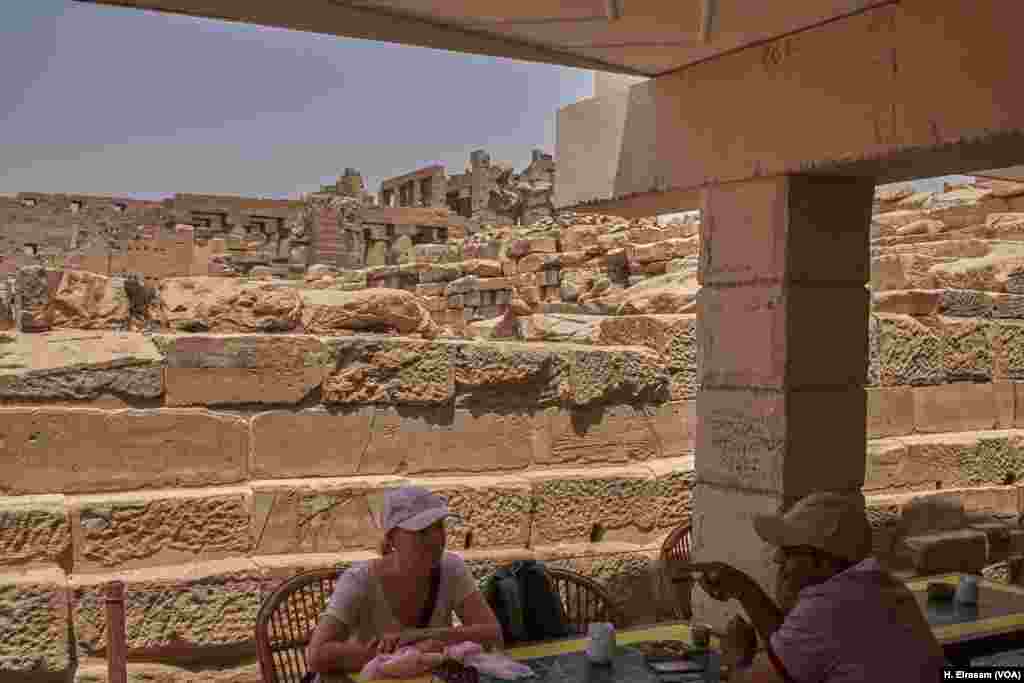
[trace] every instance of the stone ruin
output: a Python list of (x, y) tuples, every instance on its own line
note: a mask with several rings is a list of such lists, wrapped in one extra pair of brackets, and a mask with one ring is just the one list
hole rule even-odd
[[(530, 227), (490, 228), (413, 247), (399, 263), (356, 270), (318, 264), (300, 281), (265, 276), (164, 278), (148, 291), (127, 279), (33, 265), (17, 270), (0, 355), (0, 677), (16, 680), (105, 681), (103, 587), (113, 578), (126, 580), (129, 673), (140, 680), (257, 681), (252, 628), (261, 599), (280, 581), (308, 568), (346, 565), (373, 556), (372, 499), (383, 487), (417, 481), (443, 493), (464, 519), (448, 539), (481, 579), (499, 563), (533, 557), (578, 571), (608, 585), (636, 623), (669, 617), (669, 604), (656, 577), (659, 542), (690, 516), (701, 334), (697, 321), (699, 226), (567, 214)], [(878, 194), (873, 222), (865, 491), (880, 559), (901, 576), (965, 569), (1004, 579), (1015, 574), (1010, 560), (1024, 551), (1020, 476), (1024, 470), (1024, 321), (1024, 186), (993, 184), (920, 195), (886, 189)], [(343, 201), (312, 201), (303, 229), (344, 229), (358, 220)]]

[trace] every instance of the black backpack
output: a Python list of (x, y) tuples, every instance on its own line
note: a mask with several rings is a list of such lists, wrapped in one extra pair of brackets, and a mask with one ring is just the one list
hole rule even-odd
[(571, 634), (561, 601), (541, 563), (533, 560), (523, 560), (498, 569), (487, 581), (484, 588), (484, 596), (494, 612), (501, 626), (505, 644), (565, 637)]

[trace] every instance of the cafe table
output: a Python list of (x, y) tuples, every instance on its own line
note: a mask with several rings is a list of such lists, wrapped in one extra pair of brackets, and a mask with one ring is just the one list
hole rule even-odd
[(947, 658), (954, 665), (967, 665), (971, 658), (1024, 647), (1024, 588), (978, 578), (978, 605), (964, 605), (952, 600), (928, 600), (927, 585), (931, 582), (947, 583), (955, 587), (963, 574), (951, 573), (942, 575), (917, 578), (906, 583), (917, 600)]
[[(657, 683), (659, 679), (647, 666), (642, 654), (626, 646), (636, 643), (663, 640), (680, 640), (692, 643), (689, 625), (680, 621), (618, 630), (616, 635), (617, 651), (609, 665), (594, 665), (587, 663), (585, 652), (588, 640), (584, 635), (510, 647), (503, 651), (510, 658), (527, 663), (538, 676), (519, 680), (525, 683), (575, 683)], [(324, 683), (363, 683), (359, 675), (332, 674), (325, 677)], [(411, 679), (387, 679), (392, 683), (431, 683), (431, 674)], [(719, 647), (718, 636), (711, 634), (711, 648), (716, 651)], [(481, 675), (481, 683), (490, 679)]]

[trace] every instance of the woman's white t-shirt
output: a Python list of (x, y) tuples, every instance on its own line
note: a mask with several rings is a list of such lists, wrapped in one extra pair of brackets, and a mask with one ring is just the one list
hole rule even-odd
[[(370, 570), (370, 561), (355, 563), (338, 578), (323, 616), (332, 618), (347, 626), (351, 637), (365, 644), (385, 632), (403, 630), (402, 626), (393, 613), (379, 580)], [(435, 607), (429, 623), (429, 627), (450, 627), (452, 623), (452, 614), (470, 594), (478, 590), (477, 584), (462, 557), (447, 551), (442, 554), (440, 581)]]

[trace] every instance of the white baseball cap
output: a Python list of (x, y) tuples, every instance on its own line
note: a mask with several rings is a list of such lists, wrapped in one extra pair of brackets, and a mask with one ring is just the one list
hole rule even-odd
[(381, 526), (385, 532), (398, 528), (411, 531), (420, 531), (445, 518), (458, 516), (450, 511), (444, 498), (422, 487), (416, 486), (404, 486), (385, 491), (381, 519)]
[(872, 531), (866, 515), (864, 496), (859, 493), (816, 492), (798, 501), (785, 515), (756, 515), (753, 524), (756, 532), (766, 543), (778, 547), (809, 546), (846, 560), (858, 562), (870, 555), (872, 548)]

